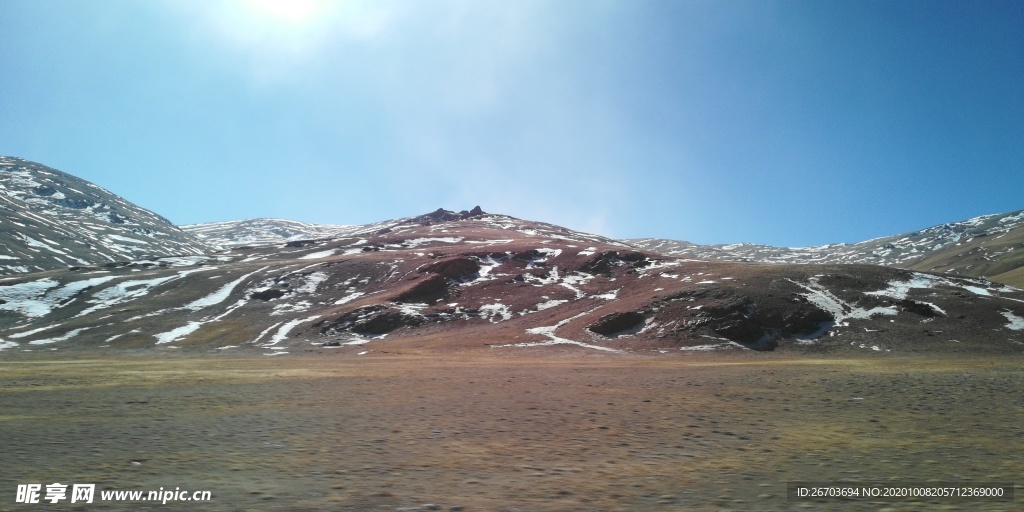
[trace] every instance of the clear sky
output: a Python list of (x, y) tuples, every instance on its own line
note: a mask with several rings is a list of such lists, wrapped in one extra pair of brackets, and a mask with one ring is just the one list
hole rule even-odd
[(657, 236), (703, 243), (749, 242), (791, 246), (858, 241), (986, 214), (1024, 209), (1024, 1), (686, 1), (514, 0), (232, 1), (0, 0), (0, 154), (24, 157), (87, 179), (180, 224), (271, 216), (320, 223), (359, 224), (433, 211), (474, 207), (620, 238)]

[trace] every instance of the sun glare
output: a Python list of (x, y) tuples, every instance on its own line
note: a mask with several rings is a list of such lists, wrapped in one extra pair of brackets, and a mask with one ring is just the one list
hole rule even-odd
[(181, 2), (182, 9), (203, 21), (199, 28), (225, 50), (246, 57), (242, 61), (257, 84), (276, 84), (301, 78), (306, 65), (329, 59), (332, 51), (342, 44), (356, 43), (373, 39), (383, 32), (390, 19), (390, 10), (359, 0), (221, 0), (198, 2)]
[(296, 27), (306, 26), (325, 13), (325, 2), (317, 0), (242, 0), (241, 4), (246, 14), (261, 21), (273, 23), (281, 23)]

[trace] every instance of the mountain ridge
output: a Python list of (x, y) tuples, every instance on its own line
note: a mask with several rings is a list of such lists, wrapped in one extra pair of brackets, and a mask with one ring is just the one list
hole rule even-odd
[(457, 212), (439, 208), (433, 212), (421, 215), (381, 221), (364, 225), (345, 225), (310, 223), (276, 218), (260, 218), (231, 221), (193, 224), (180, 226), (181, 229), (219, 248), (225, 248), (249, 245), (268, 245), (305, 240), (349, 236), (368, 233), (407, 223), (419, 223), (435, 221), (466, 219), (486, 215), (479, 205), (470, 210)]
[[(843, 243), (797, 248), (779, 247), (745, 243), (702, 245), (689, 242), (654, 238), (629, 239), (625, 241), (642, 248), (678, 257), (712, 260), (769, 263), (849, 263), (872, 264), (917, 270), (934, 271), (954, 275), (983, 278), (1024, 288), (1024, 280), (1019, 279), (1013, 271), (1024, 265), (1024, 251), (1011, 252), (1024, 247), (1024, 209), (1012, 212), (984, 215), (957, 222), (940, 224), (912, 232), (887, 236), (850, 244)], [(995, 256), (1009, 255), (1005, 265), (984, 264)]]
[(194, 256), (210, 252), (211, 248), (159, 215), (136, 205), (94, 184), (47, 166), (15, 157), (0, 156), (0, 239), (0, 275), (18, 274), (101, 263), (112, 263), (151, 257)]
[[(330, 226), (262, 221), (235, 232), (247, 237), (259, 231), (271, 239), (255, 244), (228, 238), (238, 223), (209, 226), (208, 235), (226, 237), (227, 247), (170, 256), (149, 252), (124, 261), (76, 262), (0, 278), (0, 353), (46, 351), (226, 351), (270, 356), (306, 352), (355, 356), (375, 351), (392, 352), (484, 351), (512, 356), (525, 352), (661, 356), (723, 350), (895, 353), (1016, 353), (1024, 351), (1024, 291), (981, 279), (854, 263), (769, 263), (704, 260), (662, 254), (619, 241), (554, 225), (474, 209), (459, 211), (443, 210), (361, 226)], [(136, 228), (145, 210), (119, 201), (112, 206), (50, 211), (72, 216), (91, 227), (66, 243), (100, 240), (113, 229)], [(978, 222), (979, 234), (998, 227), (1002, 232), (944, 245), (967, 250), (970, 243), (1011, 242), (1017, 221), (1005, 216)], [(20, 175), (22, 189), (5, 186), (6, 195), (29, 197), (29, 204), (50, 204), (28, 195), (46, 183)], [(92, 218), (113, 211), (127, 219), (109, 229)], [(906, 248), (925, 247), (929, 233), (903, 241)], [(39, 221), (21, 227), (23, 235), (54, 227)]]

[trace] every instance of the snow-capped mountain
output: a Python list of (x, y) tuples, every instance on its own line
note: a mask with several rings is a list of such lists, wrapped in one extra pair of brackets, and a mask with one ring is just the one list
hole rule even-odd
[(236, 247), (211, 256), (146, 260), (119, 267), (96, 266), (0, 279), (0, 351), (152, 349), (225, 350), (271, 355), (332, 350), (355, 356), (368, 351), (483, 350), (512, 354), (540, 350), (661, 355), (710, 350), (850, 350), (880, 353), (972, 351), (1018, 352), (1024, 350), (1024, 292), (982, 280), (945, 277), (870, 265), (772, 265), (690, 260), (636, 250), (616, 241), (555, 226), (480, 211), (472, 215), (443, 211), (390, 222), (371, 233), (271, 245)]
[(0, 275), (18, 274), (101, 263), (120, 262), (145, 258), (204, 254), (210, 251), (210, 247), (158, 215), (137, 206), (93, 184), (43, 165), (13, 157), (0, 157), (0, 243)]
[(318, 224), (280, 219), (259, 218), (247, 220), (207, 223), (180, 226), (182, 230), (192, 234), (211, 245), (223, 248), (246, 246), (258, 246), (280, 244), (293, 241), (327, 238), (350, 235), (357, 226)]
[[(807, 259), (834, 253), (829, 263), (789, 264), (800, 258), (770, 260), (777, 264), (721, 261), (691, 244), (679, 257), (550, 224), (485, 212), (480, 207), (456, 212), (447, 210), (360, 226), (325, 226), (270, 220), (188, 226), (188, 230), (223, 248), (218, 250), (153, 214), (88, 183), (31, 162), (0, 158), (2, 264), (15, 267), (0, 279), (0, 352), (45, 351), (165, 350), (234, 351), (272, 355), (307, 351), (356, 355), (370, 351), (485, 350), (510, 354), (541, 350), (658, 355), (710, 350), (783, 350), (895, 352), (1024, 352), (1024, 291), (983, 280), (858, 263), (850, 246), (805, 249)], [(865, 242), (883, 262), (936, 267), (980, 257), (992, 270), (1019, 253), (1021, 213), (978, 218), (905, 236)], [(749, 246), (718, 247), (721, 254), (760, 254)], [(635, 241), (669, 252), (662, 241)]]
[(890, 236), (852, 244), (837, 244), (800, 248), (787, 248), (750, 244), (697, 245), (688, 242), (659, 239), (635, 239), (626, 241), (638, 247), (668, 255), (691, 259), (777, 263), (843, 263), (872, 264), (974, 277), (984, 277), (995, 281), (1024, 287), (1024, 276), (1007, 273), (1024, 266), (1024, 219), (1024, 210), (1008, 213), (981, 216), (968, 220), (935, 226), (911, 233)]
[(549, 224), (534, 222), (523, 224), (513, 217), (488, 214), (477, 206), (471, 210), (452, 211), (441, 208), (427, 214), (384, 221), (363, 225), (334, 225), (309, 223), (279, 219), (259, 219), (186, 225), (180, 227), (185, 231), (191, 233), (209, 244), (224, 248), (235, 248), (245, 246), (266, 246), (297, 242), (381, 234), (414, 226), (428, 225), (439, 222), (486, 218), (507, 229), (529, 235), (544, 234), (553, 237), (584, 238), (610, 244), (626, 245), (604, 237), (586, 234)]

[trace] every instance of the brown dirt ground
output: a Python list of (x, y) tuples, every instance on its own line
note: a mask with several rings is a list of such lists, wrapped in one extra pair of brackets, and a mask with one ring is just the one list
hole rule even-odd
[[(260, 357), (113, 357), (54, 360), (14, 356), (0, 362), (0, 510), (432, 510), (540, 511), (724, 510), (1022, 510), (1024, 462), (1024, 372), (1020, 357), (815, 358), (780, 354), (699, 354), (669, 359), (580, 355), (569, 351), (537, 351), (528, 356), (487, 355), (431, 356), (348, 355)], [(842, 480), (895, 482), (992, 482), (1017, 484), (1018, 501), (797, 501), (786, 499), (787, 481), (836, 481)], [(210, 503), (109, 503), (80, 506), (13, 504), (18, 483), (97, 483), (97, 489), (155, 490), (161, 487), (212, 491)]]

